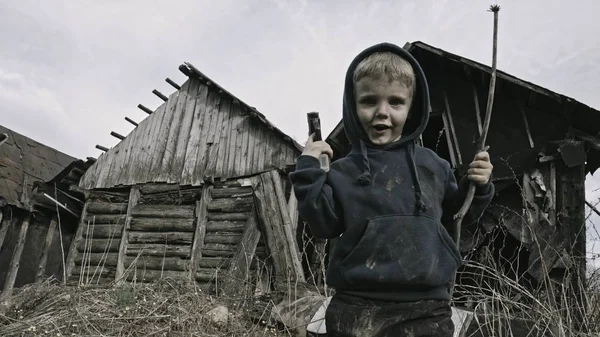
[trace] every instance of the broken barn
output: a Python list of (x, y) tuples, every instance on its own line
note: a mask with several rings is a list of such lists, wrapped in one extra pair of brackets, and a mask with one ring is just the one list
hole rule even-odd
[[(463, 233), (460, 247), (464, 257), (476, 261), (491, 257), (505, 274), (531, 289), (548, 278), (559, 284), (569, 277), (575, 291), (585, 275), (585, 197), (584, 184), (586, 174), (594, 172), (600, 165), (600, 112), (573, 99), (498, 71), (493, 111), (487, 141), (494, 169), (493, 180), (496, 186), (496, 194), (491, 205), (480, 221), (481, 230), (476, 233)], [(427, 77), (430, 88), (432, 113), (428, 125), (419, 142), (450, 162), (457, 177), (463, 176), (475, 153), (476, 141), (481, 133), (491, 72), (489, 67), (420, 42), (407, 43), (405, 47), (419, 61)], [(460, 285), (493, 286), (483, 275), (475, 276), (465, 267), (459, 273), (457, 284), (458, 304), (469, 306), (468, 292)], [(344, 156), (349, 150), (349, 145), (340, 122), (327, 139), (337, 157)]]
[(178, 67), (188, 78), (181, 86), (167, 79), (176, 90), (170, 95), (152, 91), (164, 101), (155, 111), (139, 105), (149, 115), (138, 124), (127, 118), (135, 127), (126, 137), (112, 132), (120, 141), (114, 148), (96, 147), (105, 151), (82, 177), (76, 189), (85, 196), (80, 224), (71, 246), (67, 263), (68, 282), (81, 283), (109, 282), (125, 280), (150, 281), (165, 277), (182, 278), (221, 288), (230, 284), (240, 289), (245, 284), (266, 292), (279, 281), (288, 280), (303, 281), (305, 277), (295, 239), (296, 215), (295, 202), (287, 176), (301, 150), (299, 145), (275, 127), (259, 112), (233, 96), (190, 64), (186, 63)]
[(76, 183), (86, 167), (86, 163), (40, 143), (0, 125), (0, 267), (0, 284), (3, 298), (10, 295), (14, 288), (52, 276), (62, 280), (64, 261), (72, 236), (76, 229), (81, 207), (76, 200), (73, 200), (64, 193), (69, 190), (69, 184)]

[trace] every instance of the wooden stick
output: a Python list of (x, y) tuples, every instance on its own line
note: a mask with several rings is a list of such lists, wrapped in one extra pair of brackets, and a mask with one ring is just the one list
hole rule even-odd
[(54, 238), (54, 234), (57, 226), (57, 221), (56, 217), (53, 217), (50, 223), (42, 251), (42, 255), (39, 262), (38, 269), (35, 282), (41, 282), (45, 274), (46, 266), (47, 264), (48, 254)]
[(102, 151), (107, 152), (109, 149), (105, 147), (100, 145), (96, 145), (96, 147), (95, 145), (96, 149), (98, 149)]
[(136, 127), (139, 125), (137, 124), (139, 123), (135, 122), (128, 117), (125, 117), (125, 120), (132, 124)]
[(125, 136), (123, 136), (113, 131), (112, 130), (110, 134), (116, 138), (121, 139), (119, 140), (124, 140), (125, 138)]
[[(488, 94), (488, 98), (487, 102), (486, 111), (482, 133), (477, 145), (477, 153), (481, 152), (485, 150), (485, 144), (489, 128), (494, 98), (497, 67), (497, 47), (498, 25), (498, 13), (501, 8), (497, 5), (492, 5), (489, 10), (494, 13), (493, 43), (492, 64), (492, 70)], [(471, 182), (464, 202), (458, 213), (454, 216), (453, 233), (453, 238), (457, 246), (460, 248), (461, 230), (462, 221), (472, 203), (475, 193), (476, 186), (475, 183)], [(451, 293), (453, 292), (455, 280), (452, 282)]]
[(169, 98), (165, 96), (165, 95), (158, 91), (158, 90), (155, 89), (151, 92), (153, 93), (164, 101), (166, 102), (168, 99)]
[(153, 112), (152, 110), (148, 108), (141, 104), (137, 104), (139, 105), (137, 107), (148, 114), (152, 114)]
[(5, 299), (11, 296), (18, 271), (20, 265), (20, 261), (22, 253), (24, 248), (29, 225), (30, 221), (33, 220), (33, 216), (29, 216), (21, 223), (21, 228), (13, 254), (7, 274), (4, 285), (4, 289), (0, 297), (0, 298)]
[(458, 137), (457, 137), (454, 125), (451, 110), (449, 104), (449, 102), (446, 91), (444, 89), (443, 96), (444, 96), (445, 108), (450, 129), (451, 138), (456, 151), (456, 158), (458, 162), (458, 165), (462, 165), (462, 156), (460, 150), (458, 141)]
[(176, 83), (169, 78), (166, 78), (165, 81), (171, 85), (177, 90), (180, 90), (181, 88), (181, 86)]
[(138, 186), (133, 186), (129, 192), (128, 205), (125, 222), (123, 229), (119, 246), (119, 251), (115, 275), (115, 280), (117, 284), (122, 284), (123, 276), (125, 272), (125, 258), (128, 244), (130, 239), (129, 232), (131, 224), (132, 216), (132, 211), (139, 201), (140, 197), (140, 190)]
[(528, 138), (529, 143), (531, 148), (533, 148), (535, 147), (533, 139), (529, 126), (527, 118), (525, 109), (522, 103), (517, 104), (519, 105), (520, 110), (524, 123), (526, 131)]
[(598, 215), (600, 216), (600, 212), (593, 204), (586, 200), (585, 202), (588, 207)]

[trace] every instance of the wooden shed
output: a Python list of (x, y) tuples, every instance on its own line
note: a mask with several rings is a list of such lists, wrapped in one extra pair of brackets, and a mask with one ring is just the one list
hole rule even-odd
[[(493, 180), (497, 189), (494, 199), (481, 221), (482, 230), (476, 233), (463, 233), (460, 247), (465, 258), (476, 261), (481, 261), (491, 255), (500, 272), (530, 289), (549, 279), (559, 283), (569, 278), (576, 289), (585, 275), (586, 262), (585, 255), (585, 174), (594, 172), (600, 165), (600, 112), (573, 99), (517, 78), (498, 70), (493, 111), (487, 142), (494, 167)], [(474, 155), (476, 142), (482, 129), (491, 72), (490, 67), (420, 42), (406, 43), (405, 48), (419, 61), (427, 77), (430, 88), (432, 113), (428, 125), (419, 142), (450, 162), (457, 177), (463, 176)], [(485, 288), (494, 287), (493, 282), (467, 267), (460, 271), (457, 289), (461, 294), (461, 283)], [(327, 139), (337, 156), (344, 156), (350, 149), (341, 121)]]
[(275, 284), (277, 280), (305, 280), (295, 237), (297, 218), (295, 203), (287, 175), (302, 147), (274, 126), (260, 113), (232, 95), (190, 64), (186, 63), (178, 67), (188, 78), (181, 86), (167, 79), (177, 90), (168, 96), (153, 90), (165, 102), (153, 111), (140, 105), (149, 115), (126, 136), (114, 134), (121, 142), (104, 152), (83, 176), (77, 189), (86, 196), (79, 226), (69, 253), (67, 272), (70, 282), (89, 283), (129, 280), (150, 281), (164, 277), (189, 278), (204, 284), (222, 285), (228, 281), (239, 282), (251, 279), (253, 285)]
[[(85, 168), (85, 163), (0, 125), (0, 284), (3, 298), (11, 294), (12, 289), (51, 276), (62, 279), (64, 262), (71, 239), (76, 229), (81, 206), (65, 194), (65, 186), (77, 181)], [(70, 199), (68, 203), (64, 202), (65, 198)]]

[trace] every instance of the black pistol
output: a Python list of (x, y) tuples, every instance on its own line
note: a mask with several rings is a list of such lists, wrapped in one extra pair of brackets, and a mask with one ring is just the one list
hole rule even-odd
[[(322, 141), (321, 127), (320, 118), (318, 112), (308, 112), (307, 115), (309, 131), (309, 136), (314, 134), (313, 141)], [(321, 168), (326, 171), (329, 171), (330, 160), (329, 156), (323, 152), (319, 159)]]

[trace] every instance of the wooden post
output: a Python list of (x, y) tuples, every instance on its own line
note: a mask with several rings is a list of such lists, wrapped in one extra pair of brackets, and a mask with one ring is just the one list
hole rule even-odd
[(36, 277), (36, 282), (41, 282), (45, 275), (45, 271), (48, 257), (49, 250), (51, 246), (53, 240), (57, 225), (57, 219), (55, 215), (51, 220), (50, 225), (49, 225), (41, 256)]
[(448, 146), (449, 154), (452, 167), (456, 168), (457, 166), (457, 160), (454, 151), (454, 147), (450, 130), (450, 126), (448, 121), (448, 117), (446, 111), (442, 112), (442, 116), (444, 127), (444, 133), (445, 133)]
[(453, 119), (446, 91), (444, 89), (443, 94), (443, 95), (445, 106), (445, 110), (449, 126), (450, 126), (451, 139), (453, 140), (453, 144), (456, 151), (456, 157), (459, 165), (462, 165), (462, 158), (457, 137), (456, 132), (453, 121)]
[(288, 211), (291, 221), (291, 226), (292, 232), (295, 236), (297, 232), (299, 214), (298, 213), (297, 205), (298, 207), (297, 200), (293, 188), (291, 190), (290, 196), (288, 200)]
[(152, 110), (148, 108), (141, 104), (137, 104), (139, 105), (137, 107), (148, 114), (152, 114), (153, 112)]
[(104, 152), (107, 152), (109, 149), (105, 147), (100, 145), (96, 145), (95, 148), (100, 150)]
[(139, 125), (139, 124), (128, 117), (125, 117), (126, 122), (127, 121), (136, 127)]
[(476, 116), (478, 131), (478, 135), (481, 136), (482, 132), (482, 123), (480, 109), (479, 101), (477, 91), (475, 84), (472, 84), (472, 89), (473, 93)]
[(124, 268), (128, 241), (128, 233), (131, 225), (132, 213), (133, 209), (137, 204), (140, 198), (140, 190), (138, 186), (132, 186), (130, 191), (127, 210), (125, 224), (122, 232), (120, 245), (115, 276), (115, 282), (120, 283), (125, 279), (124, 275), (125, 267)]
[(67, 280), (71, 275), (75, 266), (75, 258), (77, 254), (77, 247), (79, 243), (83, 236), (83, 233), (86, 227), (87, 208), (91, 201), (87, 200), (83, 207), (81, 215), (79, 224), (76, 232), (71, 242), (67, 258), (66, 265), (65, 279), (63, 280), (63, 284), (66, 284)]
[(171, 85), (177, 90), (180, 90), (181, 88), (181, 86), (176, 83), (169, 78), (166, 78), (165, 81)]
[(155, 89), (151, 92), (153, 93), (158, 97), (162, 99), (162, 100), (166, 102), (168, 99), (169, 98), (165, 96), (165, 95), (158, 91), (158, 90)]
[(214, 186), (207, 186), (205, 185), (202, 190), (201, 199), (196, 202), (196, 207), (195, 211), (196, 219), (196, 225), (193, 243), (192, 243), (190, 263), (191, 264), (190, 271), (190, 279), (194, 281), (198, 267), (198, 262), (202, 257), (202, 253), (201, 251), (204, 244), (204, 240), (206, 233), (206, 229), (208, 221), (207, 212), (208, 205), (212, 199), (211, 194)]
[(125, 138), (125, 136), (119, 134), (119, 133), (112, 131), (111, 131), (110, 135), (112, 135), (112, 136), (121, 140), (124, 140)]
[(4, 299), (12, 295), (14, 285), (17, 275), (20, 263), (21, 256), (24, 248), (27, 233), (30, 221), (34, 218), (31, 214), (21, 223), (21, 228), (13, 254), (9, 267), (5, 281), (4, 286), (4, 290), (0, 296)]

